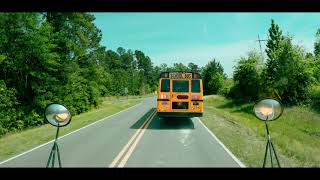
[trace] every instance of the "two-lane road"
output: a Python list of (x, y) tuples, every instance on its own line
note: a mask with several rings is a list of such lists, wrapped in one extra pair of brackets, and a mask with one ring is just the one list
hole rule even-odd
[[(243, 166), (241, 162), (230, 153), (201, 122), (199, 118), (193, 118), (185, 119), (181, 118), (169, 119), (161, 119), (157, 116), (155, 108), (156, 102), (156, 98), (145, 98), (140, 104), (116, 114), (73, 133), (62, 137), (58, 141), (62, 163), (62, 167), (239, 167)], [(47, 162), (49, 153), (53, 144), (52, 142), (17, 156), (6, 161), (0, 162), (0, 167), (45, 167)]]

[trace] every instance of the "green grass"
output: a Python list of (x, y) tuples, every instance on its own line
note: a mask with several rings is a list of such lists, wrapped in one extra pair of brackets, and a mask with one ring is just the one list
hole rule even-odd
[[(56, 131), (56, 128), (48, 124), (30, 129), (25, 130), (21, 132), (10, 134), (3, 136), (0, 140), (0, 161), (7, 159), (15, 155), (23, 152), (34, 147), (47, 142), (54, 139)], [(69, 125), (61, 128), (59, 133), (59, 137), (89, 124), (115, 113), (132, 106), (137, 104), (140, 102), (138, 99), (134, 100), (126, 100), (123, 98), (119, 98), (119, 100), (109, 100), (109, 98), (105, 98), (101, 105), (97, 108), (73, 117)]]
[[(266, 142), (267, 142), (264, 122), (256, 119), (252, 112), (253, 103), (237, 103), (220, 96), (210, 96), (205, 99), (204, 111), (204, 115), (201, 119), (234, 154), (248, 167), (262, 167), (263, 158), (265, 149)], [(296, 107), (285, 108), (282, 116), (277, 120), (268, 123), (273, 143), (277, 152), (281, 166), (286, 167), (320, 167), (320, 114), (307, 107)]]

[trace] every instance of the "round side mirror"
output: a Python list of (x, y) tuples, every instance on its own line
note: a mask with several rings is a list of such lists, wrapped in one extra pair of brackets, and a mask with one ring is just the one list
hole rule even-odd
[(255, 116), (259, 119), (263, 121), (271, 121), (275, 120), (280, 117), (283, 111), (283, 108), (280, 102), (275, 99), (269, 98), (265, 99), (263, 99), (255, 103), (253, 109)]
[(45, 118), (51, 125), (55, 126), (60, 127), (68, 125), (71, 121), (71, 115), (67, 108), (62, 105), (54, 103), (48, 105), (45, 110)]

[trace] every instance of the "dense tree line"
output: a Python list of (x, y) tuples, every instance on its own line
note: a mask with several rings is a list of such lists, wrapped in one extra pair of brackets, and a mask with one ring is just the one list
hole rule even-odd
[(156, 91), (159, 77), (161, 71), (187, 70), (200, 71), (199, 67), (195, 64), (191, 63), (186, 66), (181, 63), (175, 63), (172, 67), (165, 64), (154, 66), (150, 57), (140, 50), (127, 50), (121, 47), (115, 50), (111, 50), (101, 45), (102, 32), (94, 25), (95, 17), (88, 13), (55, 13), (0, 13), (0, 20), (0, 74), (0, 136), (13, 131), (44, 124), (43, 113), (45, 106), (53, 102), (61, 103), (68, 107), (73, 115), (81, 113), (99, 105), (103, 96), (142, 95)]

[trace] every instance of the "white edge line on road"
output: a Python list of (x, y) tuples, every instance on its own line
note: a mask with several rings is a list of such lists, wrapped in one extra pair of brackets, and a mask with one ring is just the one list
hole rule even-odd
[[(90, 126), (107, 119), (112, 117), (123, 112), (140, 105), (142, 104), (141, 102), (133, 106), (120, 111), (116, 113), (99, 120), (87, 125), (76, 130), (62, 136), (57, 139), (60, 139), (64, 137), (79, 131)], [(1, 162), (0, 161), (0, 165), (7, 162), (12, 160), (23, 155), (28, 153), (34, 150), (42, 147), (54, 141), (54, 139), (48, 142), (31, 149), (22, 153), (12, 157), (8, 159)]]
[(211, 130), (209, 130), (207, 126), (202, 122), (200, 118), (197, 118), (199, 121), (205, 128), (214, 138), (223, 148), (235, 161), (240, 167), (246, 167), (231, 151), (215, 136)]

